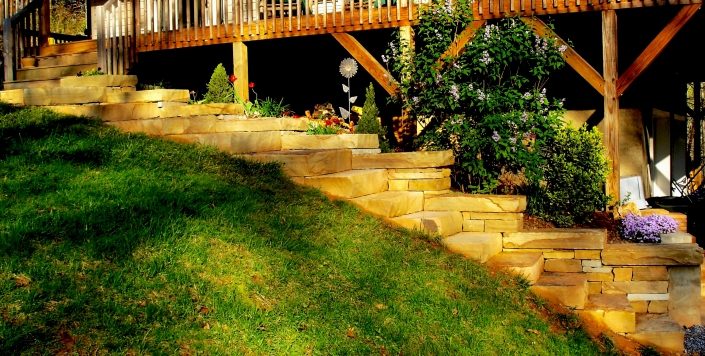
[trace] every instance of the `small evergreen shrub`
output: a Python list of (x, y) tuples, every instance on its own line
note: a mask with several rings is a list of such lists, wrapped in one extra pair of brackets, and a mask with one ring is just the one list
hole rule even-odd
[(374, 88), (373, 84), (371, 82), (365, 92), (365, 101), (362, 110), (362, 114), (355, 128), (355, 133), (364, 134), (378, 134), (380, 143), (380, 148), (382, 152), (389, 152), (390, 150), (389, 143), (386, 137), (386, 130), (381, 124), (379, 118), (379, 110), (376, 104)]
[(235, 93), (233, 85), (230, 80), (225, 69), (221, 63), (219, 63), (214, 70), (207, 86), (207, 91), (204, 97), (203, 103), (233, 103), (235, 98)]
[(604, 191), (604, 186), (608, 172), (608, 164), (602, 143), (601, 133), (595, 128), (588, 130), (584, 126), (578, 129), (565, 125), (556, 131), (555, 135), (548, 140), (541, 151), (541, 155), (545, 162), (542, 167), (544, 179), (531, 185), (528, 192), (528, 213), (548, 220), (559, 226), (568, 226), (588, 220), (595, 211), (602, 210), (609, 203), (609, 198)]

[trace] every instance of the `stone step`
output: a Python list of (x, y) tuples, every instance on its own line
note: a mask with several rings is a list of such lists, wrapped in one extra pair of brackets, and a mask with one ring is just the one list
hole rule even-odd
[(170, 89), (153, 89), (151, 90), (144, 90), (123, 92), (121, 91), (107, 93), (104, 102), (107, 103), (126, 103), (149, 102), (179, 102), (188, 103), (190, 99), (190, 95), (188, 90)]
[(544, 264), (543, 254), (539, 252), (501, 252), (488, 260), (487, 265), (491, 267), (505, 269), (511, 272), (525, 277), (531, 284), (535, 284), (538, 280), (543, 272)]
[(351, 134), (329, 135), (291, 135), (282, 138), (282, 150), (320, 149), (338, 149), (342, 148), (357, 149), (377, 149), (379, 145), (378, 135), (372, 134)]
[(640, 343), (658, 348), (662, 351), (669, 352), (674, 352), (680, 354), (684, 351), (684, 338), (685, 334), (684, 329), (671, 319), (665, 314), (645, 314), (636, 316), (636, 331), (627, 335), (630, 338)]
[(95, 75), (93, 76), (68, 76), (60, 79), (60, 86), (65, 87), (116, 87), (134, 89), (138, 81), (137, 75)]
[(58, 44), (44, 47), (40, 47), (39, 56), (47, 56), (68, 54), (72, 54), (89, 52), (93, 52), (97, 51), (97, 40), (83, 40), (81, 41), (76, 41), (62, 44)]
[(93, 64), (94, 68), (97, 68), (97, 51), (92, 51), (88, 52), (66, 54), (60, 55), (44, 56), (40, 56), (36, 57), (36, 66), (39, 67), (51, 66), (72, 65)]
[(454, 157), (452, 151), (447, 150), (445, 151), (400, 152), (379, 154), (364, 154), (356, 155), (353, 159), (353, 169), (386, 168), (430, 168), (451, 166), (454, 162)]
[(210, 115), (240, 115), (244, 113), (244, 109), (242, 105), (238, 104), (205, 104), (189, 105), (179, 102), (165, 102), (163, 103), (135, 103), (113, 104), (83, 105), (66, 105), (50, 106), (51, 110), (61, 113), (81, 116), (96, 117), (108, 122), (153, 119), (161, 118), (188, 117)]
[(501, 233), (488, 233), (466, 232), (462, 232), (443, 239), (442, 242), (450, 251), (460, 254), (468, 258), (484, 263), (494, 256), (498, 254), (502, 251), (501, 243), (502, 237)]
[(372, 194), (348, 200), (362, 209), (374, 215), (386, 218), (390, 218), (413, 213), (423, 210), (423, 192), (388, 191)]
[(448, 236), (456, 234), (462, 231), (462, 214), (459, 212), (436, 212), (422, 211), (401, 216), (390, 219), (393, 223), (411, 230), (419, 230), (433, 235)]
[(282, 163), (282, 169), (289, 177), (301, 177), (322, 175), (344, 171), (351, 169), (351, 149), (338, 149), (336, 150), (297, 150), (279, 151), (250, 154), (245, 157), (264, 162), (278, 162)]
[(681, 243), (677, 244), (613, 244), (607, 245), (602, 253), (603, 265), (624, 265), (653, 266), (698, 266), (702, 264), (703, 260), (703, 249), (694, 243)]
[(351, 170), (317, 176), (306, 177), (297, 181), (305, 185), (314, 187), (322, 191), (327, 195), (338, 198), (353, 198), (382, 192), (387, 190), (388, 185), (387, 178), (387, 173), (385, 169), (371, 169), (369, 170)]
[[(126, 121), (117, 121), (110, 123), (115, 127), (132, 132), (143, 132), (155, 135), (207, 134), (214, 133), (243, 132), (280, 131), (282, 132), (305, 130), (305, 123), (300, 120), (291, 118), (266, 118), (248, 119), (241, 115), (200, 115), (184, 117), (146, 118), (147, 114), (142, 114), (143, 118)], [(151, 115), (167, 115), (174, 114), (169, 111), (159, 110)], [(185, 105), (185, 103), (166, 102), (161, 105)], [(188, 107), (182, 107), (180, 111), (187, 111), (192, 109), (192, 105)], [(154, 129), (159, 129), (155, 132), (146, 132)], [(158, 105), (151, 107), (159, 109)]]
[(103, 87), (99, 88), (83, 87), (59, 87), (30, 88), (24, 89), (23, 93), (24, 99), (24, 105), (41, 106), (62, 105), (100, 103), (104, 101), (109, 89)]
[(524, 248), (537, 249), (558, 249), (573, 250), (596, 249), (603, 249), (606, 243), (607, 235), (605, 229), (541, 229), (528, 231), (510, 232), (505, 234), (503, 244), (504, 248), (520, 249)]
[(67, 76), (75, 76), (77, 73), (97, 68), (95, 64), (82, 64), (80, 65), (66, 65), (52, 66), (18, 69), (16, 73), (16, 80), (44, 80), (61, 78)]
[(58, 86), (60, 82), (59, 78), (53, 78), (55, 79), (41, 80), (20, 80), (8, 81), (4, 82), (3, 88), (6, 90), (20, 89), (33, 88), (37, 88), (54, 87)]
[(581, 310), (584, 309), (588, 296), (588, 284), (586, 276), (581, 273), (544, 273), (531, 288), (533, 292), (551, 302), (560, 304), (564, 306)]
[(281, 150), (281, 133), (278, 131), (264, 131), (262, 132), (237, 132), (221, 133), (199, 134), (167, 135), (162, 137), (176, 142), (187, 143), (197, 143), (215, 147), (225, 152), (236, 154), (261, 152), (276, 151)]
[(626, 295), (620, 294), (593, 294), (588, 296), (588, 300), (584, 310), (580, 311), (579, 315), (584, 318), (588, 318), (601, 324), (613, 331), (619, 333), (634, 333), (636, 330), (636, 313), (628, 300)]
[(526, 197), (515, 195), (475, 195), (459, 193), (451, 193), (448, 194), (425, 198), (425, 210), (434, 211), (453, 211), (472, 212), (495, 213), (516, 213), (523, 212), (526, 208)]

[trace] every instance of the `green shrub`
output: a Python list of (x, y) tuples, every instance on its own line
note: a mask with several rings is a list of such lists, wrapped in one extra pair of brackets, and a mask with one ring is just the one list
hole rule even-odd
[(203, 103), (233, 103), (235, 98), (235, 93), (233, 85), (229, 79), (226, 71), (221, 62), (219, 63), (214, 70), (207, 86), (207, 91), (204, 97)]
[(418, 148), (436, 150), (452, 149), (456, 158), (453, 176), (455, 186), (465, 191), (477, 193), (522, 192), (523, 187), (506, 187), (499, 177), (508, 176), (524, 177), (527, 182), (538, 182), (541, 178), (542, 158), (539, 154), (541, 147), (560, 121), (555, 113), (562, 111), (562, 103), (547, 96), (545, 85), (551, 73), (565, 65), (561, 55), (566, 47), (558, 45), (555, 39), (537, 36), (528, 25), (516, 18), (508, 18), (486, 24), (465, 47), (463, 52), (455, 56), (443, 56), (448, 47), (472, 21), (468, 0), (461, 0), (452, 3), (440, 2), (425, 9), (415, 30), (416, 53), (410, 57), (403, 42), (389, 44), (388, 56), (382, 57), (400, 80), (399, 100), (411, 119), (423, 126), (418, 142)]
[(268, 97), (262, 100), (256, 99), (252, 105), (246, 110), (248, 116), (259, 117), (280, 117), (289, 111), (289, 105), (284, 103), (283, 98), (278, 101), (272, 98)]
[(386, 137), (386, 130), (381, 124), (379, 118), (379, 110), (376, 104), (374, 88), (373, 84), (371, 82), (365, 92), (365, 101), (362, 110), (362, 114), (355, 128), (355, 133), (362, 134), (378, 134), (380, 143), (380, 149), (384, 152), (389, 152), (391, 149), (388, 141)]
[(585, 221), (590, 218), (595, 211), (602, 210), (610, 200), (603, 190), (609, 168), (602, 142), (602, 134), (595, 128), (589, 130), (584, 127), (577, 129), (565, 125), (558, 130), (555, 136), (550, 139), (542, 149), (541, 154), (546, 163), (542, 167), (545, 176), (540, 183), (532, 185), (528, 193), (528, 213), (548, 220), (559, 226), (568, 226)]

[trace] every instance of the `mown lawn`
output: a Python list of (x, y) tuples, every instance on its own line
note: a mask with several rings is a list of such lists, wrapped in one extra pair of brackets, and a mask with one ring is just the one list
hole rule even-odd
[(535, 354), (556, 355), (601, 353), (580, 328), (557, 329), (550, 326), (558, 319), (573, 325), (569, 317), (546, 316), (543, 304), (534, 300), (522, 281), (446, 252), (430, 237), (389, 227), (346, 203), (329, 201), (317, 191), (298, 187), (285, 178), (276, 165), (253, 164), (206, 148), (176, 144), (139, 135), (122, 134), (91, 119), (59, 116), (37, 109), (0, 108), (0, 354), (49, 354), (59, 352), (135, 354), (437, 354), (442, 355)]

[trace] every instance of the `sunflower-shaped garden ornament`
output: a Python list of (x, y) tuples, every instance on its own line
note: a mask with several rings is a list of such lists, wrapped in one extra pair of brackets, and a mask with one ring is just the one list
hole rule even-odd
[(356, 74), (358, 69), (358, 65), (356, 61), (352, 58), (346, 58), (341, 61), (339, 69), (340, 74), (347, 79), (347, 85), (343, 84), (343, 91), (348, 94), (348, 108), (339, 107), (343, 119), (350, 121), (350, 116), (351, 104), (355, 103), (357, 96), (350, 96), (350, 79)]

